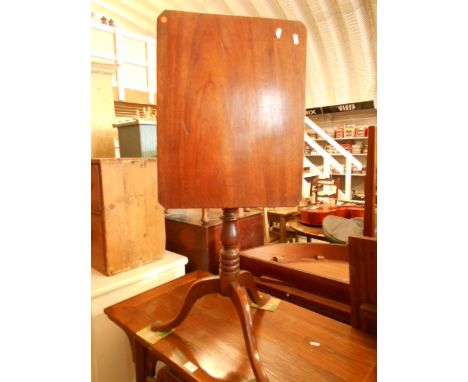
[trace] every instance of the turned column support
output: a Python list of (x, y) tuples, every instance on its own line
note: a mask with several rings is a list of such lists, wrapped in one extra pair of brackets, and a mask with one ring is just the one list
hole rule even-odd
[(232, 281), (237, 280), (240, 268), (239, 267), (240, 260), (238, 246), (239, 240), (239, 236), (237, 222), (238, 217), (236, 208), (223, 208), (223, 215), (221, 219), (223, 222), (221, 233), (221, 237), (222, 249), (220, 253), (219, 265), (220, 287), (221, 294), (227, 296), (230, 294), (229, 285)]
[(191, 285), (176, 316), (167, 322), (156, 322), (151, 325), (151, 329), (157, 331), (166, 331), (179, 325), (186, 317), (197, 300), (207, 294), (212, 293), (219, 293), (224, 296), (229, 297), (235, 306), (240, 320), (249, 359), (257, 381), (262, 382), (268, 382), (268, 378), (261, 363), (253, 328), (249, 303), (249, 298), (260, 306), (266, 303), (271, 297), (265, 294), (261, 296), (256, 289), (255, 281), (251, 273), (246, 271), (240, 271), (240, 263), (238, 246), (239, 240), (237, 221), (237, 208), (224, 208), (222, 219), (223, 223), (221, 234), (222, 249), (220, 253), (220, 259), (219, 276), (212, 276), (201, 279)]

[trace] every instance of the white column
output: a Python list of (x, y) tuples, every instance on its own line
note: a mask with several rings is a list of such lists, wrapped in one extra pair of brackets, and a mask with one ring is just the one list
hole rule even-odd
[(347, 200), (351, 199), (351, 179), (352, 181), (351, 172), (351, 162), (347, 157), (346, 161), (345, 170), (345, 197)]

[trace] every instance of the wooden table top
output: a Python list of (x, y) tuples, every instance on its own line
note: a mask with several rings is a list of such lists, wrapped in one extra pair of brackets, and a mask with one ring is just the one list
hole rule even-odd
[[(222, 209), (216, 208), (207, 209), (207, 214), (208, 220), (205, 224), (201, 221), (202, 213), (202, 209), (170, 209), (168, 214), (165, 217), (166, 219), (171, 220), (202, 227), (209, 227), (222, 224), (222, 220), (220, 219), (223, 213)], [(239, 212), (238, 217), (240, 219), (251, 216), (258, 215), (262, 213), (262, 211), (258, 209), (252, 209), (249, 211), (243, 211)]]
[(267, 211), (269, 215), (285, 216), (289, 216), (294, 215), (298, 213), (298, 208), (296, 207), (275, 207), (277, 208), (269, 209)]
[(319, 240), (330, 242), (330, 240), (324, 235), (322, 227), (309, 226), (301, 223), (296, 219), (293, 219), (288, 221), (288, 223), (291, 229), (292, 229), (300, 234)]
[[(246, 382), (254, 377), (247, 355), (239, 319), (234, 306), (229, 299), (217, 294), (207, 295), (198, 300), (187, 317), (173, 333), (153, 345), (147, 344), (134, 334), (156, 320), (164, 320), (172, 318), (180, 306), (187, 289), (194, 281), (209, 274), (200, 270), (104, 309), (109, 318), (126, 331), (130, 337), (150, 348), (154, 355), (168, 365), (187, 381), (207, 381)], [(350, 326), (281, 300), (277, 310), (272, 312), (251, 308), (252, 319), (260, 356), (266, 372), (271, 382), (326, 381), (376, 381), (376, 338), (368, 335)], [(198, 367), (196, 371), (190, 372), (182, 366), (189, 361)]]

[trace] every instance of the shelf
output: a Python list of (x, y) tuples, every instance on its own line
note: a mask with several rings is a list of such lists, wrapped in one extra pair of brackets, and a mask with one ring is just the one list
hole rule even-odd
[[(366, 140), (369, 138), (367, 137), (349, 137), (345, 138), (331, 138), (338, 142), (342, 141), (353, 140)], [(316, 142), (325, 142), (326, 140), (321, 138), (319, 139), (315, 139)]]
[[(318, 174), (304, 173), (303, 178), (310, 178), (315, 176), (319, 176)], [(364, 177), (367, 175), (365, 174), (351, 174), (352, 177)], [(345, 174), (333, 173), (331, 173), (330, 176), (345, 176)]]
[[(307, 155), (305, 154), (306, 157), (322, 157), (321, 155), (317, 154), (309, 154)], [(355, 154), (349, 153), (352, 155), (356, 157), (359, 156), (367, 156), (367, 154)], [(331, 156), (344, 157), (344, 155), (340, 154), (330, 154)]]
[(365, 205), (365, 203), (364, 199), (338, 199), (338, 205), (345, 205), (348, 203), (352, 203), (358, 205)]
[[(333, 173), (329, 174), (332, 176), (345, 176), (345, 174)], [(362, 177), (366, 176), (366, 174), (353, 174), (352, 172), (351, 176), (355, 176)]]
[[(338, 111), (331, 113), (334, 109), (330, 107), (326, 109), (327, 113), (324, 113), (322, 106), (322, 114), (308, 116), (312, 121), (330, 136), (330, 138), (339, 144), (347, 148), (347, 152), (353, 156), (356, 160), (362, 163), (362, 170), (366, 170), (365, 164), (370, 160), (372, 152), (352, 154), (351, 149), (351, 144), (358, 152), (364, 150), (370, 141), (368, 136), (347, 136), (338, 138), (334, 138), (336, 133), (340, 136), (346, 132), (349, 134), (362, 134), (371, 126), (377, 126), (377, 109), (358, 109), (351, 111)], [(329, 167), (330, 176), (339, 181), (341, 191), (350, 198), (353, 192), (363, 195), (365, 190), (367, 175), (362, 173), (353, 163), (351, 168), (359, 173), (350, 173), (349, 179), (345, 174), (337, 174), (337, 169), (333, 167)], [(306, 134), (322, 147), (325, 151), (330, 150), (329, 154), (333, 159), (327, 156), (330, 161), (338, 161), (343, 167), (345, 171), (345, 166), (348, 161), (347, 157), (335, 149), (324, 137), (320, 135), (311, 127), (307, 124), (305, 128)], [(319, 168), (327, 168), (324, 166), (332, 165), (320, 155), (310, 146), (305, 141), (304, 152), (304, 156), (313, 164)], [(347, 124), (352, 126), (356, 130), (344, 130)], [(303, 179), (310, 181), (314, 177), (306, 176)]]
[(304, 171), (303, 174), (303, 178), (313, 177), (314, 176), (318, 176), (319, 174), (318, 172), (314, 171)]
[[(367, 156), (367, 154), (355, 154), (349, 153), (352, 155), (356, 157), (357, 156)], [(332, 156), (343, 156), (345, 155), (339, 154), (329, 154)]]

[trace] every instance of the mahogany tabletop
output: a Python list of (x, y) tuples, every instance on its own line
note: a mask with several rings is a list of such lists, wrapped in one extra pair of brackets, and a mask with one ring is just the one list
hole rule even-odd
[[(186, 381), (215, 381), (246, 382), (254, 378), (247, 354), (240, 323), (235, 308), (230, 299), (217, 294), (206, 295), (198, 300), (187, 317), (171, 334), (151, 346), (135, 334), (158, 319), (162, 321), (174, 317), (188, 288), (196, 280), (211, 274), (201, 271), (197, 271), (106, 308), (105, 313), (128, 334), (135, 353), (145, 351), (166, 364), (179, 379)], [(342, 381), (376, 381), (376, 338), (366, 334), (350, 326), (284, 301), (281, 301), (276, 311), (272, 312), (251, 308), (254, 331), (263, 367), (271, 382)], [(145, 377), (142, 373), (148, 358), (134, 355), (138, 381), (144, 381)], [(192, 372), (184, 367), (188, 361), (198, 368)]]
[(328, 242), (331, 242), (331, 240), (325, 236), (322, 227), (310, 226), (299, 222), (297, 218), (292, 220), (288, 221), (289, 227), (299, 234), (306, 236), (306, 237), (315, 239)]
[[(222, 209), (216, 208), (207, 209), (207, 216), (208, 220), (204, 223), (201, 219), (202, 215), (202, 209), (170, 209), (165, 218), (167, 220), (171, 220), (180, 222), (196, 226), (208, 228), (217, 225), (221, 225), (222, 223), (221, 217), (223, 213)], [(248, 211), (239, 211), (238, 218), (241, 219), (251, 216), (262, 214), (262, 211), (259, 209), (252, 209)]]

